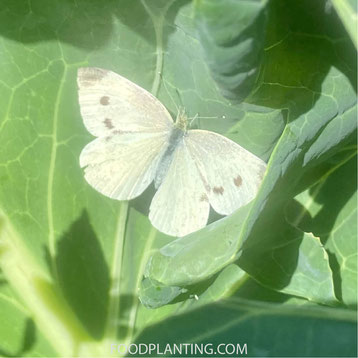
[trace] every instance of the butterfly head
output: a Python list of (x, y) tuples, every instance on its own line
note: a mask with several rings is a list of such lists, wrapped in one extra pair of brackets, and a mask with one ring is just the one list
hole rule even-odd
[(188, 118), (184, 108), (180, 108), (177, 115), (175, 123), (175, 127), (180, 129), (185, 132), (187, 131), (188, 123)]

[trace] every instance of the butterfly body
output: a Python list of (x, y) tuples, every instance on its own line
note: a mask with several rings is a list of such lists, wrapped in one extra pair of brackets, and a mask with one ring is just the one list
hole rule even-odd
[(185, 132), (180, 128), (174, 127), (171, 132), (168, 141), (168, 145), (159, 162), (154, 182), (155, 184), (155, 188), (158, 189), (164, 178), (169, 168), (173, 158), (173, 154), (175, 150), (183, 139)]
[(180, 110), (174, 123), (168, 111), (154, 96), (135, 84), (113, 72), (95, 68), (81, 68), (78, 73), (79, 99), (82, 115), (86, 127), (97, 138), (84, 148), (80, 157), (80, 165), (85, 168), (85, 177), (89, 184), (104, 195), (119, 200), (129, 200), (138, 196), (154, 181), (157, 191), (153, 198), (150, 208), (149, 219), (156, 228), (171, 236), (183, 236), (206, 226), (211, 205), (220, 214), (227, 215), (253, 199), (262, 180), (266, 165), (263, 161), (234, 142), (214, 132), (196, 129), (192, 130), (188, 129), (188, 120), (184, 112)]
[(160, 186), (170, 166), (171, 162), (173, 158), (173, 154), (176, 148), (182, 144), (183, 139), (187, 132), (188, 120), (184, 110), (178, 112), (178, 114), (174, 125), (170, 132), (168, 143), (168, 145), (159, 163), (157, 171), (154, 182), (156, 190)]

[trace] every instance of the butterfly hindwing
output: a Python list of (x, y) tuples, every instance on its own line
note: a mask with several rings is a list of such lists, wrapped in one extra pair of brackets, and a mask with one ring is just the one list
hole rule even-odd
[(89, 132), (95, 136), (99, 137), (111, 134), (117, 134), (124, 131), (129, 132), (139, 132), (168, 131), (173, 127), (173, 122), (170, 115), (166, 109), (157, 98), (142, 88), (123, 77), (111, 71), (98, 68), (79, 68), (77, 79), (79, 90), (79, 100), (81, 112), (85, 125)]
[(207, 222), (209, 213), (209, 204), (204, 185), (199, 172), (184, 142), (178, 144), (173, 154), (172, 161), (161, 185), (153, 198), (150, 208), (149, 218), (152, 224), (160, 231), (172, 236), (183, 236), (199, 229), (205, 226)]
[(81, 153), (80, 160), (81, 167), (85, 167), (85, 177), (88, 183), (101, 193), (111, 198), (119, 200), (127, 200), (132, 199), (140, 195), (149, 185), (153, 181), (159, 161), (166, 148), (168, 137), (167, 131), (160, 133), (125, 133), (115, 136), (98, 138), (88, 144)]
[(189, 150), (191, 156), (195, 162), (205, 186), (210, 203), (214, 210), (220, 214), (225, 215), (229, 215), (235, 210), (251, 201), (255, 196), (261, 183), (267, 165), (262, 160), (229, 139), (213, 132), (202, 130), (189, 130), (184, 140)]

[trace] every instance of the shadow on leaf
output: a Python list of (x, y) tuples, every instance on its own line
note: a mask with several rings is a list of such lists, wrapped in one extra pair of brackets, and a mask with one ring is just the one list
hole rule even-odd
[[(162, 354), (168, 345), (173, 349), (175, 343), (181, 351), (175, 355), (186, 356), (219, 356), (217, 348), (221, 344), (229, 344), (227, 348), (247, 345), (247, 352), (252, 357), (273, 356), (356, 356), (356, 326), (352, 316), (344, 319), (339, 311), (333, 315), (328, 315), (328, 310), (311, 310), (300, 307), (300, 314), (297, 314), (297, 306), (283, 308), (282, 306), (239, 299), (228, 299), (213, 304), (203, 305), (182, 314), (178, 314), (143, 330), (136, 339), (136, 343), (157, 344)], [(164, 356), (170, 356), (174, 354), (168, 350)], [(237, 352), (230, 352), (240, 357), (243, 353)], [(205, 346), (208, 351), (200, 352)], [(337, 337), (337, 329), (341, 333)], [(188, 343), (186, 348), (183, 343)], [(312, 342), (305, 344), (301, 342)]]
[(258, 86), (250, 98), (250, 102), (272, 108), (290, 108), (289, 120), (291, 121), (313, 108), (322, 90), (322, 85), (332, 66), (340, 70), (349, 80), (356, 93), (357, 91), (356, 66), (355, 49), (336, 13), (327, 9), (327, 2), (323, 0), (313, 2), (308, 0), (298, 2), (291, 1), (271, 0), (268, 5), (269, 15), (265, 53), (260, 78), (257, 82)]
[(26, 321), (25, 326), (22, 343), (21, 347), (17, 352), (13, 354), (7, 351), (0, 348), (0, 355), (6, 357), (17, 357), (24, 356), (33, 346), (36, 341), (36, 329), (33, 321), (31, 318), (27, 318)]
[(94, 338), (99, 339), (103, 336), (107, 315), (107, 310), (110, 281), (108, 269), (103, 253), (102, 248), (90, 223), (88, 215), (84, 210), (81, 215), (63, 235), (58, 242), (57, 247), (56, 266), (60, 286), (66, 299), (82, 323)]
[[(155, 32), (151, 18), (143, 5), (144, 1), (135, 1), (129, 0), (120, 2), (111, 0), (105, 2), (97, 0), (64, 0), (55, 4), (42, 0), (33, 1), (21, 0), (17, 1), (5, 0), (0, 3), (0, 34), (13, 40), (27, 44), (55, 40), (81, 48), (91, 50), (103, 48), (111, 38), (117, 26), (115, 23), (119, 20), (122, 25), (137, 33), (144, 39), (155, 46), (156, 42)], [(171, 11), (164, 19), (172, 25), (176, 14)], [(163, 8), (166, 2), (162, 2), (162, 6), (157, 5), (152, 10), (155, 16)], [(172, 30), (171, 30), (164, 34), (164, 43)], [(123, 28), (123, 37), (128, 30)], [(180, 6), (176, 4), (174, 9), (178, 10)], [(149, 1), (149, 7), (154, 7)]]

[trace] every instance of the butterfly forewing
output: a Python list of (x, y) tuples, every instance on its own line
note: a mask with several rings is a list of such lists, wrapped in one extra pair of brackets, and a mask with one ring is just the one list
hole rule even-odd
[(98, 138), (87, 145), (83, 150), (80, 157), (80, 165), (85, 168), (85, 177), (89, 184), (104, 195), (120, 200), (129, 200), (141, 194), (154, 178), (159, 161), (168, 144), (168, 139), (173, 126), (173, 122), (170, 115), (164, 106), (153, 96), (148, 92), (125, 78), (113, 72), (97, 68), (80, 68), (78, 72), (79, 100), (81, 112), (85, 125), (89, 132)]
[(251, 201), (256, 195), (266, 169), (266, 164), (262, 160), (240, 146), (236, 143), (218, 134), (212, 132), (201, 130), (189, 130), (184, 140), (194, 161), (200, 173), (201, 178), (205, 186), (209, 201), (214, 210), (219, 213), (225, 215), (229, 215), (235, 210)]
[(79, 68), (77, 80), (79, 89), (79, 100), (81, 112), (85, 125), (89, 132), (95, 136), (107, 136), (111, 134), (117, 134), (123, 131), (138, 132), (168, 131), (173, 127), (173, 122), (170, 115), (161, 102), (148, 92), (125, 78), (111, 71), (95, 68)]

